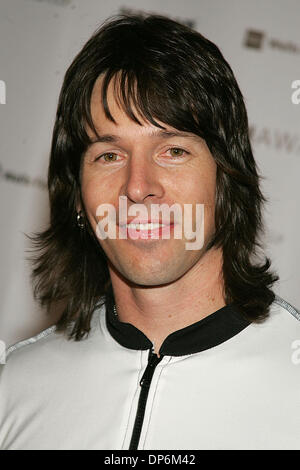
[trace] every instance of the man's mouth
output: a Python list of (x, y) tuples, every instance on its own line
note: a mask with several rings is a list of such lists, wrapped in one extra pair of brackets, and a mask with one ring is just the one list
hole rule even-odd
[(162, 238), (166, 239), (170, 238), (170, 233), (174, 226), (174, 223), (152, 222), (131, 222), (120, 225), (120, 232), (123, 236), (126, 235), (126, 238), (129, 238), (137, 240), (140, 239), (158, 239)]

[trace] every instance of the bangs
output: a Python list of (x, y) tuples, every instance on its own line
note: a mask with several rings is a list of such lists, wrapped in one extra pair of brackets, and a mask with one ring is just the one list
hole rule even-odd
[[(164, 83), (161, 76), (159, 78), (148, 70), (123, 70), (107, 70), (98, 76), (97, 80), (102, 78), (101, 91), (101, 100), (99, 104), (102, 108), (108, 120), (116, 122), (109, 108), (107, 96), (109, 86), (111, 82), (113, 86), (114, 99), (122, 111), (133, 121), (142, 126), (144, 121), (149, 123), (161, 129), (166, 129), (157, 120), (181, 131), (192, 132), (203, 138), (204, 134), (199, 127), (199, 121), (196, 117), (194, 102), (187, 97), (183, 100), (182, 91), (179, 86), (174, 86), (175, 84), (170, 83), (170, 77), (168, 77), (168, 83)], [(87, 129), (88, 127), (95, 135), (95, 137), (100, 137), (92, 118), (91, 111), (91, 93), (86, 98), (81, 116), (82, 125)], [(89, 145), (92, 141), (86, 132), (84, 140)]]

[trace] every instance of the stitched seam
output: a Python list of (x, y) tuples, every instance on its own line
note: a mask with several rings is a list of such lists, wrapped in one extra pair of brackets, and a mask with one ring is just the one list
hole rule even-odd
[(15, 344), (8, 347), (6, 351), (6, 358), (8, 358), (12, 352), (25, 346), (35, 343), (41, 339), (42, 339), (48, 336), (53, 333), (56, 329), (56, 325), (54, 325), (32, 337), (22, 341), (18, 342)]
[(300, 311), (299, 311), (294, 307), (279, 296), (277, 295), (275, 295), (275, 300), (273, 301), (282, 307), (290, 313), (299, 321), (300, 321)]

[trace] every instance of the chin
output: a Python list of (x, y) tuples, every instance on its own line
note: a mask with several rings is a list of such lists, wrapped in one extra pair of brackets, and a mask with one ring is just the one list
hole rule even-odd
[(149, 287), (154, 286), (165, 284), (171, 281), (165, 278), (165, 276), (159, 275), (155, 276), (152, 274), (147, 275), (144, 271), (143, 273), (124, 273), (123, 276), (128, 282), (137, 285), (146, 287), (149, 286)]
[(147, 287), (161, 286), (171, 284), (179, 279), (185, 273), (180, 271), (174, 273), (174, 272), (168, 269), (162, 267), (159, 272), (151, 271), (145, 272), (145, 269), (140, 271), (138, 270), (120, 270), (124, 280), (128, 283), (140, 286)]

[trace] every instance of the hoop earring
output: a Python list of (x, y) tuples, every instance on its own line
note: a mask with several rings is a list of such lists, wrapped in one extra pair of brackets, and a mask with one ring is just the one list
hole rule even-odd
[(78, 213), (77, 211), (77, 226), (82, 230), (83, 230), (85, 226), (84, 221), (84, 215), (83, 217), (82, 212), (81, 209)]

